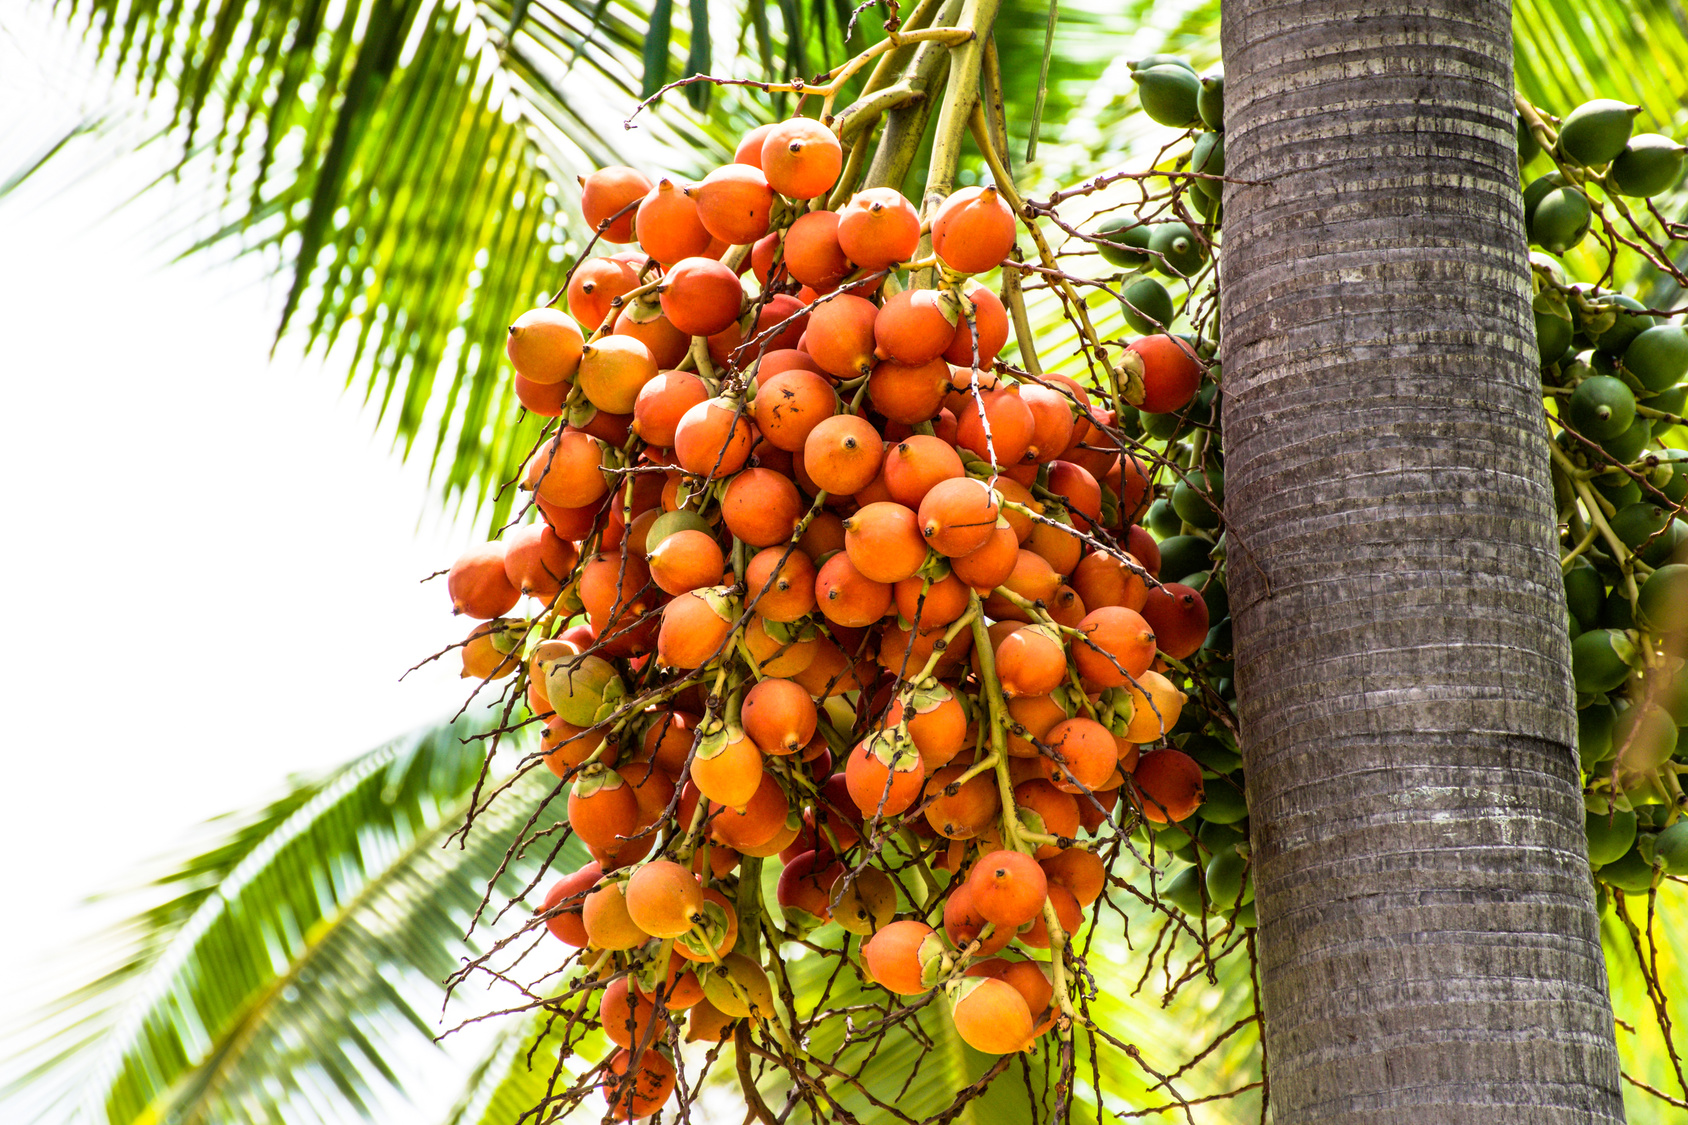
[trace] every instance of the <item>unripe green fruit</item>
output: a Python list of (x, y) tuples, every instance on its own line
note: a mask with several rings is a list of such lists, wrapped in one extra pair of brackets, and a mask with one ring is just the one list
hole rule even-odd
[(1168, 499), (1162, 498), (1153, 502), (1144, 517), (1142, 524), (1156, 537), (1162, 540), (1177, 536), (1182, 528), (1182, 522)]
[(1180, 582), (1184, 577), (1210, 568), (1212, 545), (1207, 539), (1191, 535), (1175, 535), (1160, 542), (1161, 556), (1160, 580), (1164, 582)]
[[(1676, 449), (1664, 449), (1658, 452), (1659, 466), (1649, 474), (1650, 481), (1673, 505), (1682, 503), (1688, 496), (1688, 451)], [(1684, 393), (1688, 395), (1688, 388), (1683, 388)]]
[(1620, 584), (1615, 586), (1603, 601), (1597, 624), (1601, 628), (1626, 630), (1634, 627), (1633, 610), (1624, 587)]
[[(1223, 137), (1219, 133), (1205, 132), (1197, 136), (1192, 153), (1190, 165), (1191, 172), (1221, 177), (1225, 171), (1225, 157)], [(1222, 183), (1218, 180), (1198, 179), (1195, 186), (1210, 198), (1216, 200), (1221, 196)]]
[(1225, 848), (1217, 852), (1207, 863), (1205, 876), (1211, 903), (1218, 909), (1226, 911), (1253, 900), (1254, 887), (1247, 873), (1247, 861), (1233, 848)]
[(1194, 68), (1183, 56), (1167, 53), (1149, 54), (1141, 59), (1129, 62), (1127, 67), (1131, 72), (1135, 72), (1161, 66), (1173, 66), (1180, 67), (1194, 74)]
[(1623, 367), (1650, 391), (1663, 392), (1677, 384), (1688, 371), (1688, 334), (1680, 326), (1667, 324), (1649, 328), (1638, 334), (1623, 351)]
[(1572, 668), (1576, 688), (1579, 692), (1598, 693), (1608, 692), (1620, 686), (1630, 674), (1630, 662), (1636, 658), (1636, 647), (1622, 631), (1607, 629), (1594, 629), (1584, 633), (1572, 642)]
[(1557, 361), (1572, 347), (1573, 327), (1570, 320), (1551, 312), (1545, 312), (1538, 309), (1533, 313), (1540, 361), (1544, 367)]
[(1195, 865), (1183, 869), (1160, 887), (1160, 897), (1162, 901), (1187, 914), (1200, 916), (1203, 906), (1201, 869)]
[(1682, 819), (1659, 833), (1654, 842), (1655, 861), (1669, 874), (1681, 875), (1688, 872), (1688, 819)]
[(1644, 542), (1663, 531), (1672, 517), (1671, 511), (1655, 503), (1643, 501), (1625, 507), (1614, 514), (1609, 523), (1612, 530), (1621, 541), (1632, 550), (1638, 549)]
[(1568, 608), (1585, 629), (1595, 627), (1605, 593), (1605, 588), (1597, 572), (1586, 560), (1579, 557), (1563, 577)]
[(1631, 138), (1623, 151), (1613, 161), (1607, 180), (1618, 194), (1633, 197), (1653, 196), (1672, 188), (1681, 177), (1684, 165), (1684, 155), (1688, 149), (1667, 137), (1657, 134), (1644, 134)]
[(1588, 813), (1585, 821), (1589, 850), (1590, 863), (1597, 868), (1613, 862), (1624, 856), (1634, 844), (1637, 827), (1637, 818), (1634, 812), (1614, 811), (1606, 814)]
[(1655, 868), (1633, 848), (1618, 859), (1602, 866), (1597, 873), (1599, 880), (1624, 893), (1643, 894), (1650, 890), (1655, 876)]
[(1170, 276), (1189, 277), (1198, 272), (1207, 261), (1207, 249), (1186, 224), (1179, 222), (1169, 222), (1155, 225), (1150, 236), (1149, 247), (1158, 257), (1152, 255), (1151, 266)]
[(1200, 78), (1201, 90), (1198, 96), (1198, 112), (1204, 124), (1210, 129), (1217, 131), (1223, 128), (1223, 105), (1224, 73), (1219, 71)]
[(1554, 188), (1544, 196), (1535, 208), (1530, 226), (1531, 239), (1551, 253), (1561, 254), (1576, 246), (1587, 234), (1593, 218), (1588, 198), (1575, 187)]
[(1166, 440), (1178, 436), (1186, 427), (1186, 417), (1170, 412), (1168, 413), (1141, 413), (1139, 419), (1144, 433), (1151, 437)]
[(1590, 482), (1597, 493), (1617, 510), (1642, 501), (1644, 497), (1640, 485), (1627, 473), (1620, 471), (1612, 471), (1595, 478)]
[(1647, 770), (1655, 768), (1669, 760), (1676, 750), (1678, 738), (1678, 728), (1669, 713), (1655, 703), (1650, 701), (1633, 705), (1616, 717), (1612, 738), (1623, 767), (1632, 770)]
[(1658, 567), (1673, 561), (1679, 562), (1684, 561), (1683, 547), (1688, 541), (1688, 524), (1680, 519), (1673, 519), (1666, 530), (1640, 552), (1641, 559), (1646, 565)]
[(1148, 334), (1165, 332), (1176, 316), (1173, 299), (1167, 289), (1158, 281), (1149, 277), (1142, 277), (1132, 282), (1123, 291), (1123, 310), (1126, 321), (1137, 332)]
[(1103, 221), (1096, 229), (1096, 235), (1111, 242), (1139, 249), (1125, 249), (1118, 246), (1096, 244), (1096, 248), (1104, 260), (1110, 264), (1123, 269), (1138, 267), (1149, 262), (1150, 255), (1141, 251), (1148, 247), (1152, 228), (1131, 215), (1114, 215)]
[[(1246, 824), (1237, 823), (1223, 824), (1211, 821), (1204, 821), (1197, 834), (1198, 840), (1205, 854), (1211, 855), (1248, 843)], [(1192, 741), (1203, 736), (1192, 736)]]
[(1222, 503), (1222, 475), (1215, 473), (1216, 487), (1207, 474), (1198, 471), (1181, 478), (1175, 486), (1171, 498), (1172, 506), (1186, 524), (1207, 530), (1217, 527), (1220, 521), (1219, 515), (1207, 501), (1206, 497), (1211, 493), (1214, 505)]
[[(1222, 824), (1235, 824), (1247, 818), (1248, 809), (1244, 793), (1240, 787), (1221, 780), (1208, 785), (1204, 789), (1204, 801), (1195, 814), (1205, 821)], [(1228, 904), (1232, 899), (1216, 895), (1216, 899)]]
[(1638, 417), (1621, 435), (1598, 442), (1602, 449), (1618, 463), (1626, 465), (1636, 460), (1646, 448), (1652, 437), (1652, 428), (1649, 418)]
[(1166, 63), (1133, 70), (1130, 77), (1138, 84), (1139, 101), (1150, 118), (1160, 124), (1176, 128), (1184, 128), (1199, 122), (1197, 99), (1201, 88), (1199, 80), (1192, 69), (1181, 63)]
[(1591, 770), (1600, 763), (1609, 759), (1613, 753), (1612, 734), (1616, 717), (1614, 708), (1608, 704), (1594, 704), (1578, 711), (1578, 739), (1577, 743), (1579, 759), (1583, 768)]
[(1516, 132), (1518, 155), (1518, 163), (1521, 170), (1533, 161), (1541, 152), (1541, 146), (1520, 113), (1516, 120)]
[(1596, 99), (1577, 107), (1565, 119), (1559, 133), (1559, 149), (1568, 160), (1586, 166), (1606, 165), (1621, 153), (1630, 139), (1632, 124), (1641, 107), (1609, 99)]
[(1636, 404), (1633, 392), (1620, 380), (1607, 376), (1594, 376), (1581, 381), (1566, 404), (1565, 421), (1580, 434), (1595, 441), (1603, 441), (1620, 436), (1632, 426), (1636, 416)]
[[(1688, 407), (1688, 385), (1671, 388), (1649, 398), (1646, 403), (1649, 408), (1678, 417), (1683, 417)], [(1658, 418), (1652, 420), (1652, 437), (1663, 438), (1665, 434), (1681, 424), (1670, 418)], [(1678, 494), (1673, 500), (1679, 502), (1684, 498)], [(1680, 472), (1677, 479), (1687, 481)]]
[(1597, 333), (1591, 333), (1591, 340), (1602, 352), (1622, 354), (1634, 339), (1647, 330), (1661, 323), (1661, 319), (1645, 313), (1645, 305), (1624, 294), (1612, 293), (1602, 295), (1603, 301), (1613, 306), (1612, 311), (1614, 318), (1611, 326)]
[(1552, 171), (1534, 180), (1525, 187), (1522, 196), (1526, 229), (1531, 227), (1537, 206), (1546, 195), (1557, 188), (1565, 186), (1566, 182), (1562, 174), (1557, 171)]
[(1642, 624), (1651, 631), (1662, 634), (1678, 632), (1688, 628), (1688, 565), (1678, 563), (1662, 566), (1650, 574), (1639, 590), (1638, 605)]

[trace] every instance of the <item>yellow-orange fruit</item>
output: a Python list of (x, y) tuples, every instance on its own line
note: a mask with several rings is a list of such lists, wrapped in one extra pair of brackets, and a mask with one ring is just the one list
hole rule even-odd
[(693, 529), (685, 529), (666, 536), (647, 557), (651, 576), (661, 590), (673, 596), (720, 583), (724, 564), (724, 555), (718, 543), (706, 533)]
[(1138, 676), (1135, 684), (1126, 684), (1134, 709), (1125, 737), (1132, 742), (1143, 744), (1156, 741), (1175, 726), (1187, 697), (1160, 673), (1150, 670)]
[(959, 987), (951, 1012), (957, 1034), (975, 1050), (992, 1054), (1008, 1054), (1028, 1048), (1032, 1040), (1033, 1019), (1026, 1000), (1016, 988), (1004, 980), (986, 977), (964, 983)]
[(941, 481), (964, 477), (965, 471), (961, 459), (952, 446), (936, 436), (913, 434), (891, 445), (884, 455), (883, 468), (887, 487), (893, 499), (911, 508), (917, 509), (928, 492)]
[(645, 943), (650, 938), (632, 919), (627, 910), (621, 883), (610, 882), (589, 894), (583, 904), (583, 922), (591, 944), (599, 949), (622, 950), (634, 948)]
[(847, 293), (832, 297), (813, 308), (806, 336), (806, 348), (827, 373), (841, 379), (870, 374), (874, 361), (875, 342), (874, 325), (879, 310), (867, 299)]
[(1015, 851), (997, 850), (980, 857), (969, 876), (968, 885), (974, 908), (981, 916), (1000, 926), (1017, 927), (1031, 920), (1040, 911), (1047, 896), (1047, 881), (1043, 871), (1031, 856)]
[(513, 376), (512, 383), (517, 399), (526, 410), (547, 417), (559, 417), (563, 412), (565, 403), (572, 386), (572, 381), (565, 381), (554, 384), (538, 384), (526, 379), (518, 373)]
[(675, 1071), (672, 1063), (653, 1044), (637, 1058), (628, 1050), (620, 1050), (609, 1059), (603, 1086), (611, 1117), (617, 1120), (630, 1121), (652, 1115), (662, 1108), (672, 1095), (675, 1084)]
[(734, 163), (750, 166), (760, 170), (762, 148), (767, 135), (778, 123), (767, 123), (754, 128), (741, 139), (735, 150)]
[(887, 501), (867, 504), (844, 521), (847, 555), (857, 571), (872, 581), (889, 584), (905, 579), (920, 569), (927, 557), (927, 546), (914, 512), (902, 505)]
[(599, 1010), (600, 1021), (607, 1037), (619, 1046), (631, 1049), (642, 1043), (649, 1045), (659, 1041), (666, 1021), (649, 998), (630, 986), (629, 977), (620, 977), (606, 985), (600, 999)]
[(927, 783), (927, 795), (935, 795), (924, 811), (927, 821), (938, 834), (950, 839), (967, 839), (974, 836), (996, 816), (1001, 806), (995, 779), (990, 773), (982, 773), (958, 784), (955, 794), (947, 793), (947, 788), (958, 780), (968, 767), (957, 764), (940, 768)]
[(791, 677), (798, 680), (815, 660), (822, 640), (816, 636), (805, 636), (800, 639), (783, 640), (770, 634), (765, 620), (760, 614), (753, 614), (745, 628), (744, 641), (756, 670), (765, 676)]
[(817, 699), (830, 698), (862, 687), (856, 659), (826, 637), (819, 637), (814, 642), (814, 656), (810, 663), (800, 671), (785, 673), (803, 686)]
[(633, 921), (652, 937), (671, 938), (689, 932), (695, 920), (700, 919), (704, 900), (702, 888), (695, 875), (679, 864), (668, 860), (653, 860), (637, 869), (628, 881), (624, 890), (626, 907)]
[(1009, 697), (1046, 695), (1067, 681), (1067, 664), (1065, 647), (1045, 629), (1037, 626), (1024, 626), (1005, 637), (996, 650), (996, 668), (1004, 694)]
[(871, 483), (878, 475), (883, 462), (884, 443), (880, 434), (864, 417), (845, 414), (825, 418), (810, 431), (803, 448), (803, 465), (817, 487), (835, 495), (853, 495)]
[(577, 586), (578, 593), (589, 619), (601, 638), (632, 627), (634, 620), (652, 607), (643, 590), (651, 578), (645, 561), (633, 556), (606, 552), (593, 556), (582, 568)]
[(919, 365), (941, 357), (954, 335), (956, 323), (946, 313), (955, 311), (957, 306), (953, 296), (932, 289), (909, 289), (889, 298), (882, 304), (874, 323), (875, 353), (881, 359), (893, 359), (906, 365)]
[[(957, 698), (952, 693), (940, 701), (908, 717), (908, 731), (927, 768), (937, 768), (954, 758), (966, 745), (967, 723), (966, 714)], [(970, 636), (964, 632), (961, 637)]]
[(791, 369), (770, 376), (760, 382), (753, 404), (757, 428), (767, 440), (777, 448), (791, 452), (802, 451), (810, 432), (821, 422), (835, 413), (838, 399), (830, 382), (820, 374), (802, 369)]
[(721, 262), (706, 257), (688, 257), (676, 263), (665, 272), (660, 290), (660, 303), (664, 314), (677, 331), (689, 336), (711, 336), (733, 325), (742, 310), (744, 295), (737, 274)]
[(603, 447), (598, 440), (580, 431), (566, 430), (540, 448), (528, 459), (522, 483), (542, 500), (562, 508), (580, 508), (598, 501), (608, 492), (610, 484), (603, 471)]
[(554, 910), (559, 911), (545, 919), (545, 925), (552, 934), (564, 942), (577, 948), (586, 946), (589, 941), (582, 919), (582, 908), (584, 897), (597, 884), (603, 872), (597, 862), (589, 862), (579, 869), (558, 879), (548, 890), (536, 913), (546, 914)]
[(512, 531), (505, 541), (504, 565), (507, 578), (522, 593), (545, 601), (557, 596), (578, 559), (578, 551), (574, 544), (562, 538), (547, 524), (540, 522), (524, 525)]
[(699, 219), (712, 236), (730, 245), (750, 244), (767, 234), (774, 193), (758, 167), (736, 162), (715, 169), (690, 191), (696, 197)]
[(520, 659), (510, 650), (500, 650), (499, 643), (519, 647), (519, 638), (514, 636), (510, 624), (499, 620), (480, 622), (472, 629), (461, 648), (463, 670), (462, 677), (486, 680), (502, 679), (514, 673), (520, 665)]
[(941, 410), (944, 398), (949, 389), (948, 366), (940, 357), (920, 364), (907, 364), (894, 360), (885, 360), (875, 365), (869, 379), (868, 394), (874, 409), (891, 421), (911, 425), (930, 420)]
[(864, 817), (878, 815), (895, 816), (909, 809), (918, 799), (926, 777), (924, 762), (912, 744), (895, 742), (889, 733), (871, 735), (857, 744), (847, 759), (845, 775), (850, 798)]
[(602, 730), (575, 726), (554, 715), (546, 719), (541, 736), (541, 749), (544, 753), (543, 762), (551, 772), (559, 778), (572, 779), (574, 769), (584, 764), (588, 757), (602, 749), (598, 760), (607, 765), (613, 765), (617, 757), (615, 747), (605, 746)]
[[(1032, 383), (1020, 386), (1020, 397), (1033, 417), (1033, 432), (1031, 440), (1021, 460), (1026, 463), (1056, 463), (1051, 469), (1050, 491), (1067, 498), (1069, 506), (1083, 510), (1092, 518), (1099, 518), (1099, 503), (1100, 491), (1094, 479), (1086, 470), (1066, 462), (1056, 461), (1068, 446), (1074, 426), (1074, 418), (1069, 400), (1057, 391)], [(1070, 493), (1058, 486), (1065, 482), (1054, 480), (1058, 472), (1083, 474), (1083, 480), (1088, 482), (1080, 502)], [(1089, 500), (1092, 493), (1098, 502), (1095, 511), (1090, 510)], [(1078, 523), (1081, 530), (1088, 530), (1088, 522)]]
[(1074, 847), (1039, 861), (1050, 883), (1065, 886), (1075, 897), (1081, 907), (1087, 907), (1103, 894), (1106, 888), (1107, 871), (1102, 859), (1090, 850)]
[[(773, 775), (764, 771), (756, 790), (741, 810), (726, 807), (716, 813), (711, 821), (711, 838), (738, 850), (753, 849), (765, 843), (784, 827), (790, 810), (788, 798)], [(729, 904), (727, 913), (733, 913)]]
[(775, 375), (792, 370), (806, 370), (826, 378), (820, 367), (808, 353), (793, 347), (770, 350), (758, 359), (754, 379), (755, 385), (759, 388)]
[(683, 772), (694, 738), (700, 716), (684, 711), (671, 711), (658, 716), (647, 729), (642, 744), (643, 754), (655, 762), (659, 768), (677, 777)]
[(809, 211), (796, 219), (786, 233), (783, 245), (784, 266), (791, 277), (819, 293), (830, 293), (851, 271), (851, 264), (842, 250), (837, 237), (839, 215), (833, 211)]
[(1000, 299), (991, 290), (975, 279), (970, 279), (963, 288), (962, 314), (943, 357), (950, 363), (969, 368), (989, 369), (1010, 335), (1008, 314)]
[(738, 403), (723, 397), (714, 397), (687, 409), (675, 429), (674, 453), (679, 466), (692, 475), (712, 479), (728, 476), (739, 471), (748, 460), (757, 436), (752, 422)]
[(600, 337), (583, 349), (576, 380), (583, 394), (599, 410), (617, 414), (628, 414), (633, 412), (640, 390), (658, 374), (658, 366), (651, 352), (643, 343), (629, 336), (611, 335)]
[(587, 225), (594, 230), (601, 230), (600, 239), (615, 243), (632, 242), (635, 209), (628, 209), (617, 218), (617, 213), (645, 197), (652, 188), (651, 182), (641, 172), (622, 166), (612, 166), (601, 169), (582, 179), (581, 210)]
[(1116, 768), (1118, 752), (1112, 733), (1099, 723), (1084, 717), (1076, 717), (1057, 724), (1045, 738), (1056, 758), (1041, 758), (1040, 762), (1046, 775), (1057, 788), (1072, 793), (1101, 790), (1106, 787)]
[[(1064, 943), (1069, 942), (1083, 921), (1082, 911), (1073, 895), (1066, 887), (1056, 884), (1050, 884), (1047, 891), (1048, 902), (1056, 915), (1062, 931)], [(1040, 910), (1029, 928), (1019, 936), (1020, 943), (1029, 948), (1046, 949), (1051, 945), (1046, 915)]]
[(668, 178), (663, 178), (647, 194), (637, 208), (635, 226), (639, 244), (650, 256), (667, 267), (686, 258), (705, 254), (712, 239), (700, 220), (696, 203), (683, 189)]
[(977, 591), (988, 592), (1009, 579), (1016, 567), (1021, 553), (1017, 537), (1010, 526), (999, 526), (985, 544), (970, 554), (950, 559), (952, 573)]
[(1178, 583), (1165, 583), (1148, 591), (1141, 614), (1154, 632), (1157, 646), (1164, 654), (1175, 659), (1185, 659), (1195, 654), (1204, 644), (1209, 628), (1209, 613), (1203, 596), (1192, 587)]
[(1116, 606), (1140, 613), (1147, 598), (1148, 586), (1139, 571), (1142, 565), (1128, 553), (1124, 559), (1103, 551), (1094, 551), (1082, 557), (1069, 579), (1071, 584), (1091, 612), (1104, 607)]
[(1050, 730), (1069, 716), (1061, 704), (1050, 695), (1016, 697), (1008, 701), (1008, 710), (1013, 723), (1007, 734), (1007, 749), (1009, 754), (1017, 757), (1036, 758), (1042, 753), (1031, 740), (1046, 741)]
[[(659, 369), (674, 369), (684, 360), (690, 347), (691, 338), (678, 330), (661, 311), (659, 299), (652, 299), (648, 294), (623, 310), (617, 315), (613, 328), (613, 335), (636, 339), (648, 348)], [(635, 319), (634, 311), (646, 319)]]
[(600, 765), (589, 765), (578, 775), (568, 800), (569, 823), (577, 836), (590, 845), (608, 850), (616, 846), (620, 837), (630, 835), (637, 830), (638, 808), (636, 795), (633, 789), (611, 770)]
[(729, 738), (722, 750), (709, 758), (699, 754), (693, 757), (690, 778), (704, 797), (718, 804), (735, 809), (742, 809), (756, 793), (764, 778), (763, 757), (753, 741), (740, 728), (729, 728)]
[(969, 604), (970, 587), (952, 574), (930, 583), (917, 574), (894, 583), (893, 598), (899, 614), (906, 620), (924, 631), (945, 626), (959, 619), (966, 611)]
[[(1065, 576), (1075, 569), (1082, 556), (1084, 544), (1066, 523), (1035, 521), (1025, 544), (1026, 549), (1043, 558), (1057, 576)], [(1065, 513), (1061, 508), (1047, 509), (1043, 514), (1054, 520)]]
[(787, 623), (796, 621), (816, 608), (815, 583), (817, 572), (809, 557), (800, 550), (787, 551), (784, 547), (772, 546), (757, 553), (746, 566), (746, 604), (752, 606), (757, 614), (770, 621)]
[(1203, 781), (1199, 764), (1179, 750), (1163, 749), (1142, 754), (1132, 775), (1132, 782), (1142, 814), (1147, 821), (1160, 824), (1182, 821), (1194, 813), (1202, 802), (1204, 794)]
[(950, 269), (960, 273), (982, 273), (1001, 263), (1015, 247), (1016, 221), (1013, 212), (993, 186), (976, 186), (962, 189), (951, 194), (933, 214), (931, 232), (933, 250)]
[(721, 509), (723, 519), (732, 535), (751, 546), (763, 548), (788, 541), (807, 507), (790, 478), (768, 468), (747, 468), (733, 477), (722, 494)]
[(844, 254), (859, 267), (868, 271), (878, 271), (894, 263), (910, 260), (918, 248), (921, 223), (914, 206), (893, 187), (869, 188), (855, 194), (839, 213), (837, 238)]
[(1153, 413), (1169, 413), (1181, 410), (1191, 401), (1201, 382), (1202, 370), (1192, 348), (1187, 342), (1167, 334), (1155, 334), (1139, 338), (1127, 348), (1138, 355), (1143, 363), (1143, 396), (1140, 409)]
[(838, 138), (831, 130), (814, 119), (798, 117), (775, 124), (764, 137), (760, 168), (773, 190), (792, 199), (807, 200), (823, 195), (836, 183), (842, 167), (842, 148)]
[(808, 324), (808, 314), (801, 302), (791, 295), (777, 293), (766, 297), (747, 336), (741, 321), (736, 321), (707, 339), (712, 361), (719, 367), (742, 371), (767, 352), (793, 349), (802, 336)]
[(802, 749), (816, 733), (818, 718), (817, 708), (806, 690), (791, 680), (770, 677), (760, 681), (746, 693), (742, 705), (741, 722), (746, 732), (764, 753), (779, 755), (793, 754)]
[(890, 607), (892, 599), (891, 585), (870, 579), (860, 573), (845, 551), (828, 558), (817, 573), (815, 588), (817, 603), (823, 615), (833, 623), (848, 627), (865, 627), (881, 619)]
[(700, 378), (692, 373), (680, 371), (661, 371), (641, 388), (634, 404), (632, 431), (650, 445), (671, 447), (675, 440), (675, 429), (687, 410), (709, 398), (709, 391)]
[[(994, 455), (996, 465), (1009, 466), (1021, 461), (1032, 440), (1035, 424), (1030, 410), (1020, 398), (1008, 388), (979, 391), (977, 399), (970, 393), (957, 418), (957, 444), (989, 462)], [(984, 407), (984, 415), (979, 412), (980, 401)]]
[[(1031, 551), (1020, 549), (1010, 574), (997, 584), (1029, 602), (1048, 601), (1062, 585), (1061, 578), (1043, 557)], [(986, 600), (986, 613), (997, 620), (1030, 621), (1029, 616), (1017, 606), (1003, 598), (994, 595)]]
[(1085, 636), (1083, 640), (1075, 640), (1072, 646), (1074, 662), (1084, 682), (1094, 690), (1125, 686), (1132, 679), (1139, 679), (1147, 672), (1155, 657), (1156, 635), (1142, 616), (1134, 611), (1116, 606), (1104, 606), (1091, 611), (1077, 626)]
[(723, 616), (711, 595), (719, 588), (682, 592), (663, 607), (660, 629), (657, 640), (658, 662), (670, 667), (690, 670), (701, 667), (720, 653), (732, 635), (732, 620)]
[[(976, 909), (967, 879), (957, 882), (949, 891), (945, 900), (943, 915), (943, 928), (950, 939), (959, 949), (978, 938), (988, 922)], [(1014, 936), (1014, 927), (994, 926), (991, 934), (983, 939), (976, 956), (989, 956), (1005, 948)]]
[(1076, 628), (1087, 614), (1087, 609), (1082, 600), (1070, 585), (1062, 585), (1050, 601), (1047, 610), (1055, 624), (1068, 628)]
[(822, 510), (814, 515), (798, 542), (799, 549), (817, 562), (834, 551), (844, 550), (844, 533), (841, 517), (831, 511)]
[(573, 376), (580, 362), (583, 340), (580, 330), (569, 316), (553, 308), (536, 308), (524, 312), (509, 325), (506, 346), (507, 355), (519, 375), (532, 382), (547, 385), (565, 382)]
[(993, 492), (984, 482), (968, 477), (942, 480), (927, 491), (920, 503), (918, 517), (920, 531), (929, 547), (948, 558), (968, 555), (986, 544), (995, 532), (999, 511), (999, 504)]
[(447, 577), (447, 586), (454, 612), (483, 620), (499, 617), (513, 608), (521, 595), (510, 580), (506, 568), (507, 545), (501, 542), (490, 542), (476, 546), (465, 552), (455, 561)]
[(930, 925), (914, 920), (904, 920), (891, 923), (879, 929), (862, 947), (862, 958), (875, 982), (893, 992), (903, 995), (913, 995), (928, 991), (928, 986), (922, 983), (921, 946), (935, 935)]
[(689, 1010), (703, 1000), (702, 988), (687, 959), (676, 953), (670, 955), (669, 967), (665, 978), (648, 991), (637, 977), (632, 978), (634, 988), (641, 996), (654, 1000), (660, 994), (664, 1006), (669, 1013)]
[(570, 279), (567, 289), (568, 311), (589, 332), (596, 331), (615, 307), (613, 301), (637, 287), (639, 283), (638, 271), (632, 263), (616, 257), (590, 259), (579, 264)]

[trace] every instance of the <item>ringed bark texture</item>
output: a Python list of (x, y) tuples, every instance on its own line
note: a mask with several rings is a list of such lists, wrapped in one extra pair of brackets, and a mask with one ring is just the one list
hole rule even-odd
[(1618, 1060), (1583, 830), (1567, 640), (1515, 158), (1509, 6), (1491, 0), (1439, 1), (1405, 10), (1367, 0), (1227, 0), (1224, 11), (1227, 175), (1265, 185), (1228, 184), (1224, 202), (1223, 415), (1236, 670), (1250, 801), (1271, 1103), (1278, 1125), (1615, 1122), (1623, 1119)]

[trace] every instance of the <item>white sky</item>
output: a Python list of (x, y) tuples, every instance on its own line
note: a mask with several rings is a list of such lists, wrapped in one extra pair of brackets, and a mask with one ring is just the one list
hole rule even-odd
[[(290, 773), (327, 767), (453, 709), (464, 696), (454, 668), (435, 665), (398, 683), (402, 670), (465, 631), (449, 613), (442, 581), (421, 587), (418, 578), (447, 564), (472, 533), (442, 516), (424, 461), (402, 466), (337, 363), (302, 360), (295, 344), (268, 358), (281, 295), (256, 262), (169, 261), (184, 245), (173, 233), (195, 197), (167, 190), (119, 207), (169, 159), (163, 150), (107, 165), (76, 158), (0, 203), (0, 590), (0, 716), (4, 786), (0, 833), (0, 1030), (62, 986), (51, 958), (109, 914), (78, 905), (88, 895), (132, 881), (141, 862), (186, 840), (208, 816), (257, 803), (279, 790)], [(51, 30), (46, 5), (0, 0), (0, 180), (103, 91), (76, 45)]]

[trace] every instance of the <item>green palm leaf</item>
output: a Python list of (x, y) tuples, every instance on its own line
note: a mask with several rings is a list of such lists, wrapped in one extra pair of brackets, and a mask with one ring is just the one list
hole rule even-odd
[[(483, 754), (461, 740), (477, 728), (465, 721), (391, 743), (320, 779), (305, 782), (157, 880), (170, 897), (130, 923), (131, 951), (120, 966), (67, 999), (57, 1014), (62, 1028), (17, 1087), (46, 1095), (54, 1120), (199, 1122), (299, 1120), (305, 1106), (319, 1120), (353, 1117), (404, 1080), (387, 1060), (431, 1041), (441, 982), (472, 947), (462, 938), (518, 824), (548, 787), (523, 787), (486, 814), (464, 847), (443, 847), (466, 813)], [(520, 893), (514, 874), (503, 877), (499, 894)]]

